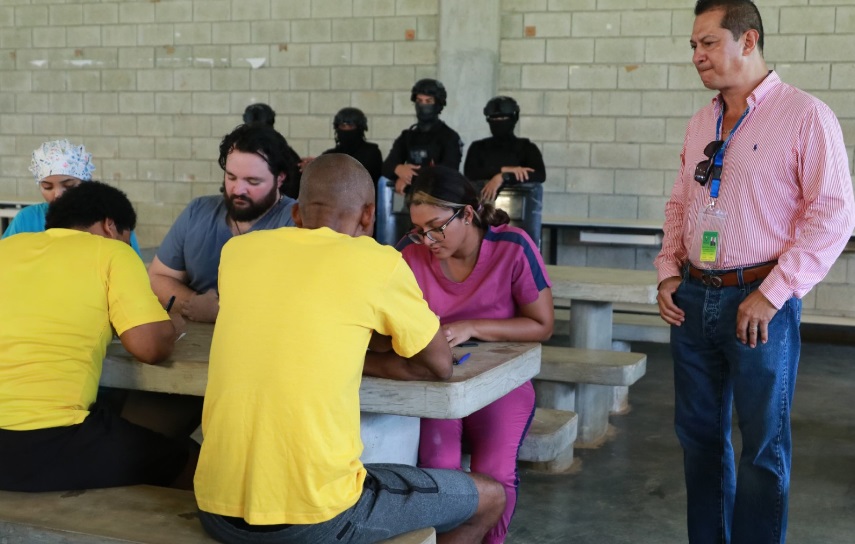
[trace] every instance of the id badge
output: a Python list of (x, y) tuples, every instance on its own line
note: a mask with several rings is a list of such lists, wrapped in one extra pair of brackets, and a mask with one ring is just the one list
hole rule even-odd
[(698, 215), (695, 232), (689, 254), (690, 260), (700, 268), (712, 270), (723, 268), (722, 257), (722, 247), (723, 235), (726, 225), (727, 213), (713, 203), (701, 209)]

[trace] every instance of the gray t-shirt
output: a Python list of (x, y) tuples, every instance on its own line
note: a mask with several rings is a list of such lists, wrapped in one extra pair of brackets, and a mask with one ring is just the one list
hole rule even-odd
[[(223, 195), (212, 195), (197, 198), (191, 201), (172, 226), (157, 251), (157, 258), (169, 268), (187, 272), (189, 277), (188, 286), (198, 293), (217, 288), (218, 270), (221, 251), (226, 242), (234, 236), (227, 222), (227, 212)], [(249, 231), (265, 230), (294, 225), (291, 215), (291, 209), (296, 201), (283, 195), (278, 203), (257, 221)]]

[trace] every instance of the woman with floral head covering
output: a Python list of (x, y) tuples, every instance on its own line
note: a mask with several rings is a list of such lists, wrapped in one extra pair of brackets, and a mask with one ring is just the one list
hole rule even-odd
[[(76, 186), (83, 182), (92, 180), (92, 172), (96, 169), (92, 163), (92, 155), (85, 150), (84, 146), (73, 146), (67, 139), (45, 142), (33, 152), (29, 170), (33, 175), (46, 202), (26, 207), (17, 214), (9, 226), (2, 234), (2, 238), (24, 232), (40, 232), (45, 230), (45, 220), (48, 206), (69, 188)], [(137, 238), (132, 231), (130, 241), (134, 250), (140, 254)]]

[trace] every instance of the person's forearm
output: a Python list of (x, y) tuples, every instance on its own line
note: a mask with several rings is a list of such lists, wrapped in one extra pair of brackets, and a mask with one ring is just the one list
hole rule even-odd
[(553, 323), (542, 323), (528, 317), (515, 317), (508, 319), (488, 319), (470, 320), (469, 323), (473, 331), (472, 337), (485, 341), (504, 341), (541, 342), (547, 340), (553, 335)]
[(363, 375), (404, 381), (442, 381), (442, 379), (427, 368), (401, 357), (392, 351), (388, 352), (367, 352), (363, 371)]
[(148, 364), (157, 364), (166, 360), (172, 353), (175, 341), (175, 328), (171, 320), (148, 323), (131, 328), (120, 335), (120, 339), (124, 348), (140, 362)]
[(182, 282), (174, 278), (160, 274), (152, 273), (149, 277), (152, 289), (158, 298), (162, 305), (166, 306), (172, 296), (175, 296), (175, 302), (173, 306), (176, 310), (180, 310), (183, 306), (192, 296), (196, 294), (195, 291)]

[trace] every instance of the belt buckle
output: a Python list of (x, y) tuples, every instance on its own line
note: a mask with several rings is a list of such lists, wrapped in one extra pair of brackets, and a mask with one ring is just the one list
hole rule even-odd
[(706, 286), (711, 286), (716, 288), (720, 288), (724, 282), (720, 276), (708, 274), (703, 274), (701, 280), (702, 278), (702, 283)]

